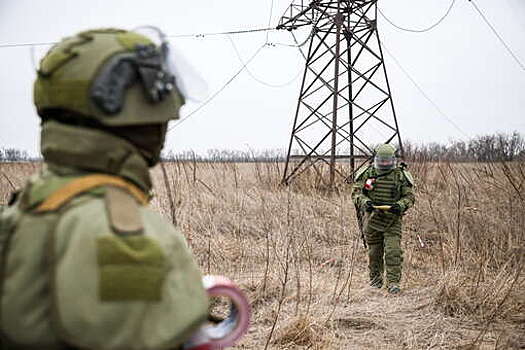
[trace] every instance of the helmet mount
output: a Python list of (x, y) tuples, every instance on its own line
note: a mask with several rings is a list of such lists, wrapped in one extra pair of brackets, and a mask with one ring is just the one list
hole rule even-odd
[(180, 80), (173, 69), (175, 62), (167, 62), (171, 50), (165, 39), (165, 35), (157, 29), (151, 30), (145, 35), (135, 30), (131, 31), (110, 28), (89, 30), (64, 39), (52, 48), (41, 61), (39, 71), (34, 87), (34, 101), (39, 115), (43, 118), (52, 118), (56, 111), (66, 111), (60, 114), (63, 119), (72, 118), (93, 121), (108, 127), (115, 127), (152, 124), (162, 124), (179, 118), (179, 110), (186, 101), (179, 88)]
[(164, 62), (164, 54), (153, 45), (137, 45), (134, 52), (118, 54), (114, 56), (102, 67), (101, 71), (94, 79), (91, 89), (91, 98), (94, 104), (105, 113), (110, 115), (117, 114), (121, 111), (124, 104), (126, 90), (136, 82), (139, 81), (143, 88), (145, 96), (150, 103), (157, 103), (163, 101), (166, 96), (175, 88), (175, 76), (166, 68), (167, 66)]

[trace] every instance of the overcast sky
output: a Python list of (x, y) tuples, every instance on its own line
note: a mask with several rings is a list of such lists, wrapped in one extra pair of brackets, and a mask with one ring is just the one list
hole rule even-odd
[[(525, 131), (525, 73), (505, 50), (467, 0), (457, 0), (453, 10), (441, 25), (430, 32), (421, 34), (398, 31), (380, 17), (378, 25), (383, 41), (388, 49), (434, 102), (468, 136), (497, 132)], [(215, 0), (183, 1), (153, 0), (146, 1), (112, 0), (69, 1), (63, 0), (0, 0), (0, 43), (52, 42), (82, 30), (98, 27), (121, 27), (127, 29), (146, 24), (156, 25), (169, 34), (201, 33), (266, 27), (270, 16), (271, 0)], [(287, 146), (300, 85), (299, 75), (304, 70), (304, 61), (296, 48), (266, 46), (249, 67), (254, 76), (270, 84), (280, 85), (293, 81), (284, 87), (274, 88), (263, 85), (244, 72), (213, 101), (170, 133), (166, 149), (177, 151), (192, 150), (203, 152), (209, 149), (275, 149)], [(35, 77), (30, 48), (0, 48), (0, 147), (17, 147), (37, 154), (39, 139), (39, 122), (32, 103), (32, 84)], [(403, 138), (418, 142), (444, 141), (466, 137), (426, 100), (387, 54), (385, 59), (401, 131)], [(221, 87), (241, 66), (229, 39), (222, 37), (172, 39), (172, 43), (178, 47), (201, 73), (207, 82), (212, 93)], [(518, 57), (525, 63), (525, 0), (475, 0)], [(425, 27), (440, 18), (453, 0), (379, 0), (379, 5), (387, 16), (400, 25), (413, 28)], [(235, 35), (233, 39), (246, 61), (266, 41), (266, 33)], [(291, 0), (275, 0), (271, 23), (274, 27)], [(271, 32), (270, 43), (294, 43), (288, 32)], [(34, 55), (39, 59), (48, 47), (35, 48)], [(185, 107), (185, 114), (195, 109), (198, 105), (190, 104)]]

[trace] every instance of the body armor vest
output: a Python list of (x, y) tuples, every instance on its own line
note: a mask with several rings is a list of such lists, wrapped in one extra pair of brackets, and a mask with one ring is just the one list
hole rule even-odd
[(375, 179), (372, 190), (364, 190), (367, 192), (365, 194), (375, 203), (385, 204), (390, 205), (396, 202), (400, 199), (400, 183), (401, 185), (400, 176), (400, 172), (398, 169), (394, 169), (394, 170), (383, 176), (374, 174), (377, 172), (372, 171), (372, 176), (369, 178)]
[[(363, 193), (369, 197), (375, 204), (391, 205), (398, 201), (401, 196), (402, 173), (399, 167), (385, 174), (380, 174), (373, 168), (367, 172), (367, 179), (373, 179), (373, 184), (371, 190), (363, 189)], [(383, 231), (390, 228), (399, 226), (402, 220), (400, 216), (384, 211), (380, 211), (376, 210), (368, 215), (367, 226), (372, 229)]]

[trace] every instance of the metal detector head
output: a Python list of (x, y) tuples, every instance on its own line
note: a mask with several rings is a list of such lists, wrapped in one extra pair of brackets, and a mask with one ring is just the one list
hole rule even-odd
[(183, 350), (217, 350), (232, 346), (247, 332), (250, 321), (250, 306), (247, 299), (240, 289), (231, 282), (228, 278), (220, 276), (204, 276), (203, 283), (210, 297), (226, 297), (230, 299), (230, 314), (226, 319), (218, 323), (212, 322), (205, 323), (183, 346)]

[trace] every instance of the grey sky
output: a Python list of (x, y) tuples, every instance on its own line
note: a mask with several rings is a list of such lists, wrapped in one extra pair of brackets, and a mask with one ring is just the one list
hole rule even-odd
[[(467, 0), (457, 0), (449, 17), (430, 33), (418, 34), (401, 32), (379, 17), (379, 29), (386, 47), (442, 110), (469, 136), (500, 131), (509, 132), (515, 130), (525, 133), (525, 74), (497, 40)], [(50, 42), (84, 29), (109, 26), (128, 28), (146, 24), (157, 25), (169, 34), (200, 33), (266, 27), (270, 13), (270, 0), (250, 0), (150, 1), (110, 0), (71, 1), (61, 0), (0, 0), (0, 43)], [(192, 149), (201, 152), (210, 149), (263, 149), (286, 148), (300, 85), (300, 78), (281, 88), (271, 88), (261, 84), (245, 72), (211, 103), (170, 133), (167, 148), (179, 151)], [(0, 146), (18, 147), (36, 153), (38, 149), (38, 120), (32, 104), (32, 84), (34, 77), (29, 47), (0, 49)], [(387, 54), (385, 59), (403, 138), (418, 141), (441, 141), (463, 137), (418, 91)], [(223, 85), (241, 66), (227, 37), (208, 37), (201, 39), (178, 39), (173, 41), (202, 74), (213, 93)], [(525, 0), (475, 0), (521, 61), (525, 63)], [(304, 62), (297, 49), (278, 46), (265, 48), (249, 67), (254, 75), (270, 84), (282, 84), (294, 79), (303, 70)], [(445, 12), (452, 0), (379, 0), (380, 7), (391, 19), (402, 26), (420, 28), (431, 24)], [(265, 42), (266, 33), (233, 36), (245, 61)], [(273, 27), (292, 0), (275, 0), (272, 22)], [(288, 32), (271, 32), (269, 38), (271, 42), (293, 43)], [(38, 58), (45, 52), (46, 46), (34, 50)], [(185, 107), (189, 112), (198, 106), (193, 104)]]

